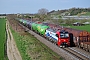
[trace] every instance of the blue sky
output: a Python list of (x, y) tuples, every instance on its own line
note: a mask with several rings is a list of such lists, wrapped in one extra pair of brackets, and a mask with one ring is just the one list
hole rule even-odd
[(68, 9), (74, 7), (79, 8), (77, 7), (82, 8), (86, 8), (90, 7), (90, 0), (0, 0), (0, 14), (5, 13), (37, 13), (39, 9), (44, 8), (48, 9), (50, 11), (55, 10)]

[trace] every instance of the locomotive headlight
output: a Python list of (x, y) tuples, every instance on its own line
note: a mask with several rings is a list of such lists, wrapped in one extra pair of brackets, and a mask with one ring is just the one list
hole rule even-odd
[(66, 41), (65, 39), (64, 42)]
[(60, 39), (65, 42), (67, 40), (64, 39)]

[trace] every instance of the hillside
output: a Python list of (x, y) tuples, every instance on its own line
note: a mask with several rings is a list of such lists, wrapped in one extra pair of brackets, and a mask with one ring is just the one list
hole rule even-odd
[(79, 14), (82, 16), (90, 16), (90, 12), (83, 12)]
[[(65, 15), (71, 15), (71, 16), (80, 14), (85, 15), (90, 15), (90, 8), (70, 8), (70, 9), (58, 10), (57, 11), (53, 10), (48, 13), (51, 14), (55, 14), (59, 15), (57, 14), (63, 15), (67, 16)], [(81, 13), (86, 12), (83, 14)]]

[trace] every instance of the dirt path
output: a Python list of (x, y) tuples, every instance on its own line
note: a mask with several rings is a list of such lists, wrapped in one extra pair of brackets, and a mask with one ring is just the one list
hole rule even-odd
[(9, 22), (7, 20), (6, 24), (7, 36), (7, 55), (9, 60), (22, 60), (21, 56), (18, 50), (15, 42), (12, 34), (9, 26)]

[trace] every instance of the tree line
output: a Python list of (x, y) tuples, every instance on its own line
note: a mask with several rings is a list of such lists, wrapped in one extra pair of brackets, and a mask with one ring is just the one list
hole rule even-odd
[(71, 16), (72, 15), (77, 15), (79, 13), (86, 12), (90, 12), (90, 8), (74, 8), (76, 7), (68, 9), (67, 9), (55, 11), (55, 10), (50, 11), (49, 13), (58, 12), (58, 14), (64, 13), (65, 12), (69, 12)]
[(6, 16), (6, 14), (0, 14), (0, 16)]

